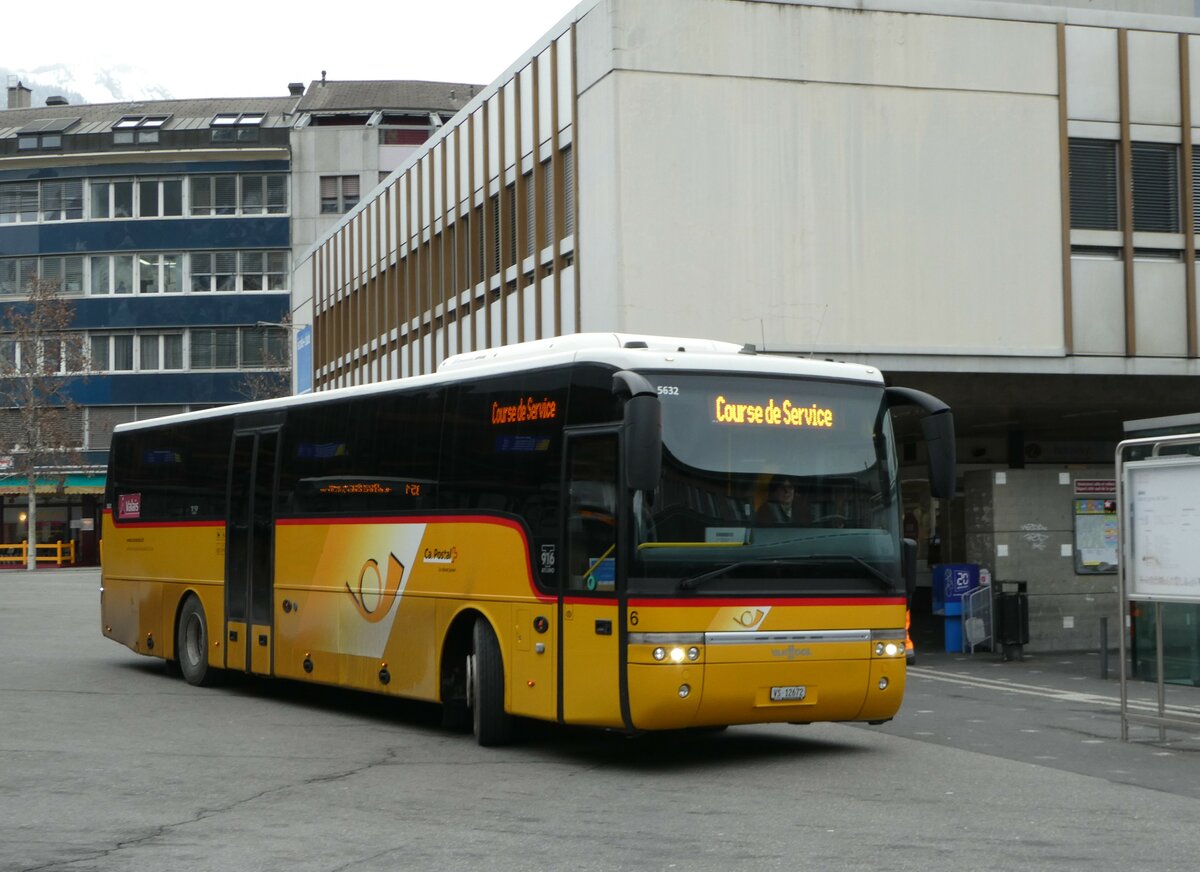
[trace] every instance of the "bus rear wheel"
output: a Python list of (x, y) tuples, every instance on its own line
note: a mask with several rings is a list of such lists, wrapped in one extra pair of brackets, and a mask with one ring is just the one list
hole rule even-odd
[(182, 606), (177, 628), (176, 645), (176, 654), (180, 671), (188, 683), (197, 686), (206, 686), (217, 682), (219, 672), (209, 666), (208, 659), (209, 638), (206, 618), (203, 607), (196, 596), (190, 594)]
[(475, 622), (473, 630), (473, 651), (468, 660), (468, 703), (471, 709), (473, 730), (477, 743), (481, 746), (495, 746), (510, 743), (513, 733), (513, 719), (504, 709), (504, 670), (498, 642), (491, 626), (485, 619), (480, 618)]

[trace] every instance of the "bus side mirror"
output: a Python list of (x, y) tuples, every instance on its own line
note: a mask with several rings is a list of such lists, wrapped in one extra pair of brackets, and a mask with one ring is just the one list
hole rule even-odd
[(661, 470), (662, 449), (661, 444), (661, 408), (657, 396), (639, 395), (630, 398), (625, 405), (623, 453), (626, 484), (633, 491), (652, 491), (658, 486)]
[(956, 453), (953, 417), (950, 407), (932, 395), (912, 389), (899, 387), (887, 387), (886, 394), (889, 407), (900, 405), (916, 405), (927, 413), (921, 420), (922, 433), (928, 449), (930, 491), (932, 496), (940, 498), (953, 498), (955, 489), (956, 465)]
[(931, 494), (936, 497), (948, 499), (954, 497), (956, 456), (953, 417), (951, 412), (947, 411), (926, 416), (921, 419), (922, 432), (929, 452), (929, 473)]
[(613, 394), (626, 398), (623, 407), (624, 425), (622, 462), (625, 470), (625, 483), (628, 488), (635, 491), (652, 491), (658, 486), (661, 470), (662, 441), (661, 428), (661, 409), (657, 388), (640, 374), (624, 369), (613, 374)]

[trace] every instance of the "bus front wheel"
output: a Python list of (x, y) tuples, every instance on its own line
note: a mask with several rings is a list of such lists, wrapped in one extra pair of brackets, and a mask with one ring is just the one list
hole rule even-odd
[(188, 683), (197, 686), (207, 686), (217, 681), (218, 671), (210, 667), (208, 661), (209, 638), (206, 618), (203, 607), (196, 596), (190, 595), (181, 609), (177, 630), (176, 651), (180, 672)]
[(473, 632), (473, 651), (468, 660), (468, 689), (473, 729), (477, 743), (482, 746), (493, 746), (506, 744), (511, 741), (513, 730), (512, 717), (504, 711), (504, 670), (498, 642), (490, 624), (481, 618), (475, 621)]

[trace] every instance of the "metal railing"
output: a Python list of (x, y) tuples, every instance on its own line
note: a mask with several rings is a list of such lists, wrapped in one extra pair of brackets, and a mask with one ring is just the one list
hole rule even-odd
[(987, 645), (990, 651), (992, 646), (994, 624), (992, 614), (992, 589), (990, 584), (973, 589), (962, 597), (963, 615), (963, 653), (974, 653), (979, 646)]
[[(58, 566), (75, 564), (76, 560), (75, 541), (64, 542), (57, 541), (53, 543), (40, 543), (36, 545), (37, 554), (36, 559), (37, 563), (52, 563)], [(23, 541), (19, 543), (0, 543), (0, 564), (14, 564), (24, 566), (28, 561), (28, 541)]]

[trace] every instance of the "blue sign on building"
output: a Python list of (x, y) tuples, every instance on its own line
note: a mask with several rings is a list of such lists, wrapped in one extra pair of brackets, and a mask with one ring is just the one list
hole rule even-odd
[(296, 378), (296, 394), (303, 394), (312, 392), (313, 386), (312, 365), (313, 361), (312, 342), (312, 325), (305, 325), (297, 331), (295, 368)]

